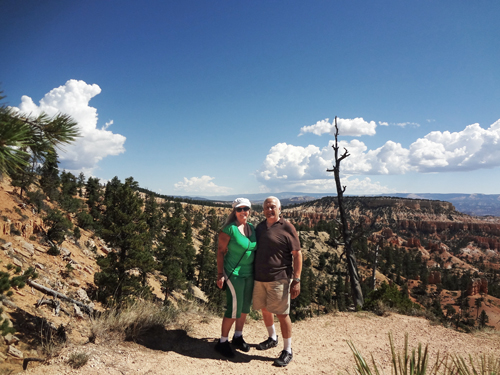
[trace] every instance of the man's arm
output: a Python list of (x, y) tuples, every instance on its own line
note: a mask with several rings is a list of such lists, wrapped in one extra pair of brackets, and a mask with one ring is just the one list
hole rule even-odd
[(293, 260), (293, 277), (291, 287), (291, 298), (294, 299), (300, 294), (300, 282), (295, 281), (295, 279), (300, 279), (301, 272), (302, 268), (302, 255), (301, 250), (294, 250), (293, 252), (292, 250)]

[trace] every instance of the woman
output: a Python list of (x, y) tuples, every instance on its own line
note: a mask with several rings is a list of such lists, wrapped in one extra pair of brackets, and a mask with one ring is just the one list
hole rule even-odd
[(246, 318), (251, 306), (254, 280), (253, 274), (254, 251), (256, 247), (256, 235), (253, 225), (247, 221), (250, 214), (251, 204), (247, 198), (236, 198), (232, 204), (233, 210), (227, 219), (219, 235), (217, 259), (218, 274), (217, 279), (217, 287), (222, 288), (225, 280), (227, 284), (226, 292), (227, 308), (222, 322), (221, 337), (214, 349), (226, 357), (234, 357), (234, 352), (228, 340), (229, 333), (234, 322), (236, 322), (235, 332), (232, 341), (233, 346), (248, 353), (250, 348), (243, 338), (242, 333)]

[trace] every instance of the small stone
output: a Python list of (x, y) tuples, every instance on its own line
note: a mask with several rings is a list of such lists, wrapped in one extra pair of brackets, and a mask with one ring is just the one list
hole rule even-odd
[(86, 292), (86, 291), (81, 288), (77, 289), (76, 293), (79, 299), (85, 302), (90, 301), (90, 300)]
[(70, 257), (71, 255), (71, 251), (64, 247), (60, 247), (60, 251), (63, 257)]
[(20, 260), (16, 258), (12, 258), (12, 263), (13, 261), (14, 265), (21, 267), (23, 266), (23, 264)]
[(19, 358), (23, 358), (23, 352), (15, 347), (16, 346), (10, 345), (8, 347), (8, 354), (9, 354), (15, 357)]
[(11, 248), (12, 247), (12, 243), (11, 242), (7, 242), (7, 243), (1, 245), (1, 246), (3, 250), (7, 250)]
[(21, 245), (23, 248), (24, 249), (32, 255), (34, 255), (34, 245), (25, 241), (24, 240), (21, 244)]
[(75, 316), (81, 319), (85, 318), (84, 317), (82, 312), (78, 305), (74, 304), (73, 303), (75, 314)]
[(35, 247), (35, 250), (41, 253), (45, 253), (49, 250), (40, 246), (36, 246), (38, 247)]
[(15, 336), (11, 333), (9, 333), (3, 337), (7, 345), (17, 344), (15, 343), (19, 342), (19, 338)]

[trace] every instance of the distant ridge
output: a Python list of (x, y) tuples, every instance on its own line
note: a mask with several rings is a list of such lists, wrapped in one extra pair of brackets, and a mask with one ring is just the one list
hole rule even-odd
[[(458, 211), (469, 215), (478, 216), (500, 216), (500, 194), (485, 194), (437, 193), (392, 193), (388, 194), (381, 194), (378, 196), (389, 196), (403, 198), (438, 200), (452, 203)], [(245, 197), (255, 204), (262, 204), (265, 198), (271, 195), (278, 197), (284, 205), (292, 204), (319, 199), (326, 196), (336, 196), (336, 193), (316, 193), (294, 192), (282, 192), (278, 193), (239, 194), (231, 195), (188, 197), (191, 199), (226, 202), (231, 202), (238, 197)]]

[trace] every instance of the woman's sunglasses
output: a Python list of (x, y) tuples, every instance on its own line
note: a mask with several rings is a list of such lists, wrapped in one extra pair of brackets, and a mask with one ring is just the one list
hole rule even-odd
[(238, 207), (234, 210), (236, 210), (236, 212), (240, 212), (244, 211), (246, 212), (250, 210), (250, 208), (248, 207)]

